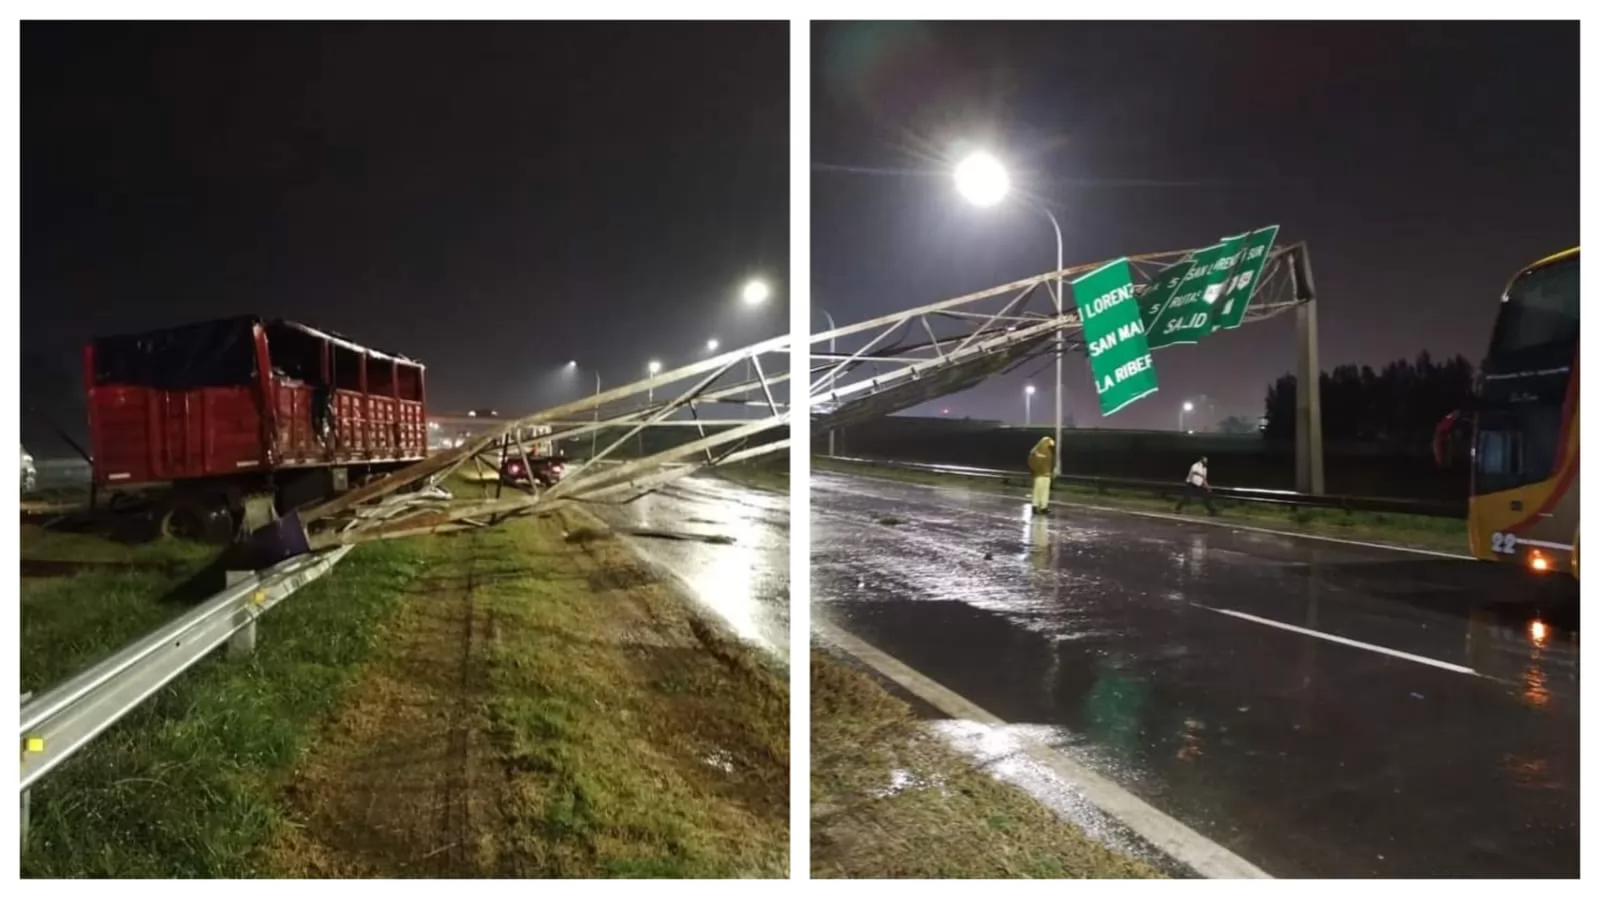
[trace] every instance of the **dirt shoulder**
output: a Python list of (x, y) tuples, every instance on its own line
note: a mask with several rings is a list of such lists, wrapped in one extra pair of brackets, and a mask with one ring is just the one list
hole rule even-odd
[(286, 876), (567, 877), (627, 876), (784, 877), (788, 867), (788, 693), (786, 681), (751, 649), (722, 634), (635, 558), (622, 541), (574, 513), (437, 538), (447, 542), (417, 591), (382, 633), (382, 655), (352, 686), (318, 743), (304, 758), (287, 793), (289, 826), (278, 828), (269, 867)]
[(929, 730), (906, 703), (888, 693), (868, 674), (819, 650), (811, 655), (812, 770), (811, 775), (811, 873), (814, 878), (1145, 878), (1162, 876), (1143, 862), (1110, 850), (1018, 789), (986, 774)]

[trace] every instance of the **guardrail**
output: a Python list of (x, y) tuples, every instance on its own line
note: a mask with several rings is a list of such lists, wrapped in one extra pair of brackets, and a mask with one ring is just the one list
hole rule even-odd
[[(1334, 509), (1349, 511), (1397, 513), (1435, 517), (1466, 518), (1467, 509), (1465, 500), (1453, 503), (1433, 501), (1389, 498), (1306, 494), (1293, 491), (1258, 488), (1213, 486), (1212, 494), (1215, 498), (1253, 504)], [(1026, 485), (1030, 477), (1028, 472), (890, 460), (822, 455), (818, 458), (859, 465), (1009, 481), (1015, 479), (1019, 485)], [(1181, 482), (1124, 479), (1062, 474), (1054, 480), (1100, 489), (1145, 491), (1175, 498), (1185, 487)]]
[(227, 587), (190, 611), (79, 674), (37, 696), (24, 695), (21, 711), (21, 746), (22, 836), (26, 845), (29, 788), (176, 677), (226, 641), (230, 656), (243, 656), (255, 651), (257, 619), (282, 600), (328, 571), (351, 549), (347, 546), (321, 553), (294, 558), (258, 572), (229, 572)]

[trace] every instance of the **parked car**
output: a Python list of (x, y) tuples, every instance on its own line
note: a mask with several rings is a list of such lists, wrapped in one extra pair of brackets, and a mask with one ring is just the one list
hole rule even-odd
[(516, 486), (531, 487), (537, 483), (538, 487), (549, 488), (559, 481), (565, 474), (565, 458), (557, 456), (529, 457), (527, 467), (532, 469), (531, 474), (524, 466), (521, 458), (510, 458), (503, 465), (501, 475), (503, 482)]
[(24, 446), (21, 449), (21, 476), (22, 482), (21, 491), (24, 496), (31, 493), (37, 488), (38, 474), (34, 459)]

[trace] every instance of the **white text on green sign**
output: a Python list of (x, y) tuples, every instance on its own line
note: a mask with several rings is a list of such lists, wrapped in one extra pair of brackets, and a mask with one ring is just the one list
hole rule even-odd
[(1072, 281), (1073, 296), (1080, 318), (1102, 414), (1109, 415), (1157, 389), (1156, 377), (1132, 280), (1131, 269), (1125, 258), (1107, 264)]

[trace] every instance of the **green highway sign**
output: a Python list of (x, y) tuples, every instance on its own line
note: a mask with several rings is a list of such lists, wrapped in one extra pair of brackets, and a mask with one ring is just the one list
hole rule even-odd
[(1192, 260), (1187, 258), (1169, 267), (1147, 286), (1140, 298), (1141, 319), (1147, 333), (1151, 330), (1158, 315), (1170, 299), (1189, 271), (1192, 265)]
[(1240, 325), (1258, 287), (1262, 270), (1269, 255), (1279, 229), (1276, 224), (1255, 230), (1246, 236), (1234, 271), (1217, 303), (1213, 307), (1211, 330), (1232, 329)]
[(1223, 238), (1222, 243), (1197, 251), (1193, 256), (1193, 264), (1172, 298), (1162, 310), (1150, 329), (1149, 346), (1153, 348), (1196, 343), (1211, 331), (1211, 313), (1229, 278), (1246, 235)]
[(1096, 386), (1102, 415), (1110, 415), (1131, 403), (1157, 390), (1157, 382), (1128, 260), (1124, 258), (1109, 263), (1071, 281), (1073, 299), (1082, 324), (1082, 332)]

